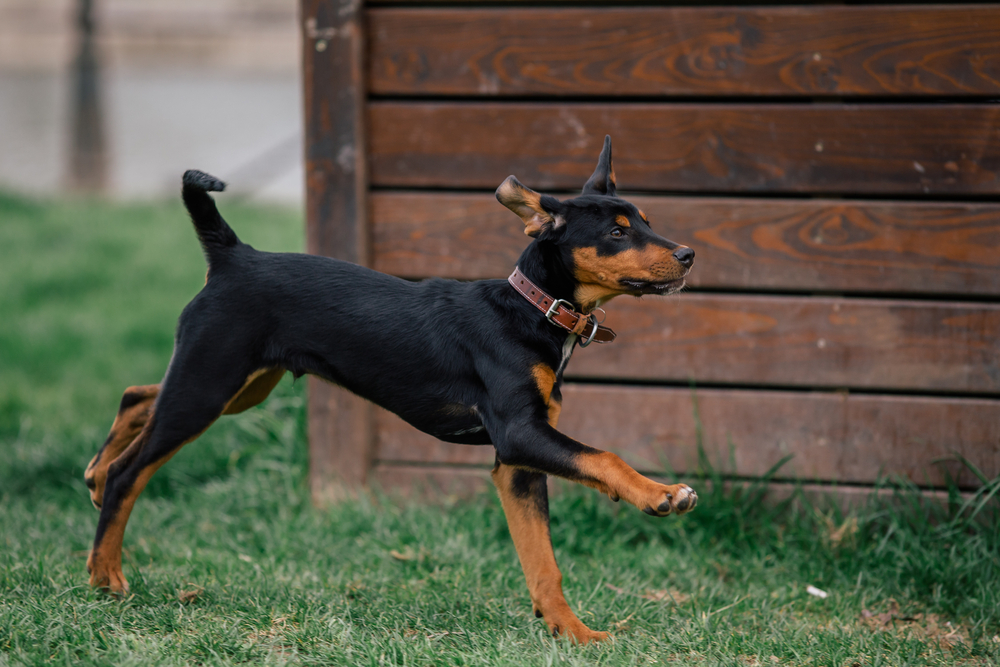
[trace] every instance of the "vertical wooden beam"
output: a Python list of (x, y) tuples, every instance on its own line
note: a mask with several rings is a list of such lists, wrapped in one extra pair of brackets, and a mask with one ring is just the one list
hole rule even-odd
[[(370, 264), (370, 246), (367, 213), (367, 173), (365, 125), (364, 28), (361, 0), (301, 0), (305, 131), (307, 250), (311, 252), (364, 265)], [(338, 387), (310, 377), (308, 408), (310, 451), (310, 481), (314, 502), (321, 503), (337, 498), (365, 484), (374, 456), (373, 408), (368, 402)]]

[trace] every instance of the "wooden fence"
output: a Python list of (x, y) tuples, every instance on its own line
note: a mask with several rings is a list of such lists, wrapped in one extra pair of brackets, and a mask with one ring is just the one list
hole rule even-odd
[[(368, 3), (302, 0), (309, 251), (359, 262), (407, 278), (438, 276), (466, 279), (506, 277), (527, 241), (519, 220), (494, 200), (493, 191), (509, 173), (537, 191), (571, 197), (589, 176), (606, 132), (614, 139), (616, 173), (621, 191), (647, 213), (656, 231), (697, 251), (690, 292), (668, 299), (618, 299), (606, 309), (618, 341), (577, 351), (568, 369), (560, 429), (594, 446), (615, 450), (642, 471), (694, 471), (700, 437), (712, 462), (733, 478), (761, 475), (786, 454), (795, 455), (778, 476), (863, 491), (883, 474), (899, 474), (927, 488), (944, 486), (950, 476), (969, 489), (979, 480), (954, 459), (958, 453), (993, 477), (1000, 469), (1000, 103), (1000, 5), (811, 5), (761, 7), (576, 5), (558, 1), (542, 9), (515, 2)], [(393, 416), (327, 384), (311, 382), (309, 403), (313, 485), (319, 497), (337, 480), (406, 490), (418, 482), (451, 491), (485, 487), (493, 448), (449, 445), (420, 433)]]

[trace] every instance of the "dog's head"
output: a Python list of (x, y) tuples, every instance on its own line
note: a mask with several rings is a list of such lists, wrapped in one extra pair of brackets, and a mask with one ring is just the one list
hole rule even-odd
[(585, 313), (617, 295), (670, 294), (681, 289), (693, 263), (694, 251), (664, 238), (653, 232), (644, 213), (627, 201), (618, 197), (611, 153), (611, 138), (607, 136), (593, 176), (585, 184), (581, 196), (563, 201), (533, 191), (522, 184), (513, 176), (509, 176), (496, 191), (496, 198), (520, 217), (525, 225), (525, 234), (534, 238), (536, 243), (551, 244), (554, 254), (562, 259), (575, 280), (574, 300)]

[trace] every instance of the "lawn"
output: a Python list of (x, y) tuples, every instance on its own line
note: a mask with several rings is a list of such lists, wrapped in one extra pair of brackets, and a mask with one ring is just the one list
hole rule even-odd
[[(683, 518), (655, 519), (588, 491), (566, 486), (552, 501), (553, 539), (569, 602), (591, 628), (614, 631), (615, 642), (581, 648), (546, 636), (544, 622), (535, 619), (499, 503), (491, 493), (440, 507), (403, 503), (378, 493), (318, 511), (307, 497), (304, 384), (285, 380), (263, 406), (221, 421), (159, 472), (135, 507), (125, 541), (125, 569), (133, 591), (121, 601), (88, 589), (84, 563), (97, 521), (81, 473), (106, 433), (124, 386), (158, 381), (169, 357), (175, 316), (204, 282), (204, 263), (191, 226), (178, 203), (130, 205), (34, 200), (0, 195), (0, 541), (0, 664), (224, 664), (423, 665), (688, 664), (849, 666), (1000, 663), (1000, 527), (995, 509), (924, 504), (905, 488), (848, 516), (801, 499), (781, 507), (763, 504), (754, 486), (724, 487), (710, 479), (693, 482), (702, 497), (697, 511)], [(295, 211), (232, 202), (223, 195), (223, 212), (243, 239), (260, 248), (286, 250), (302, 247), (302, 217)], [(808, 593), (808, 585), (827, 591), (825, 599)]]

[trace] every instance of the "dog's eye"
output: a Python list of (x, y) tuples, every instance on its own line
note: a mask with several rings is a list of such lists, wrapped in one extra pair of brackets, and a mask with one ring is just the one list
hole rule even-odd
[(623, 236), (623, 231), (620, 227), (616, 227), (609, 233), (614, 237), (619, 237)]

